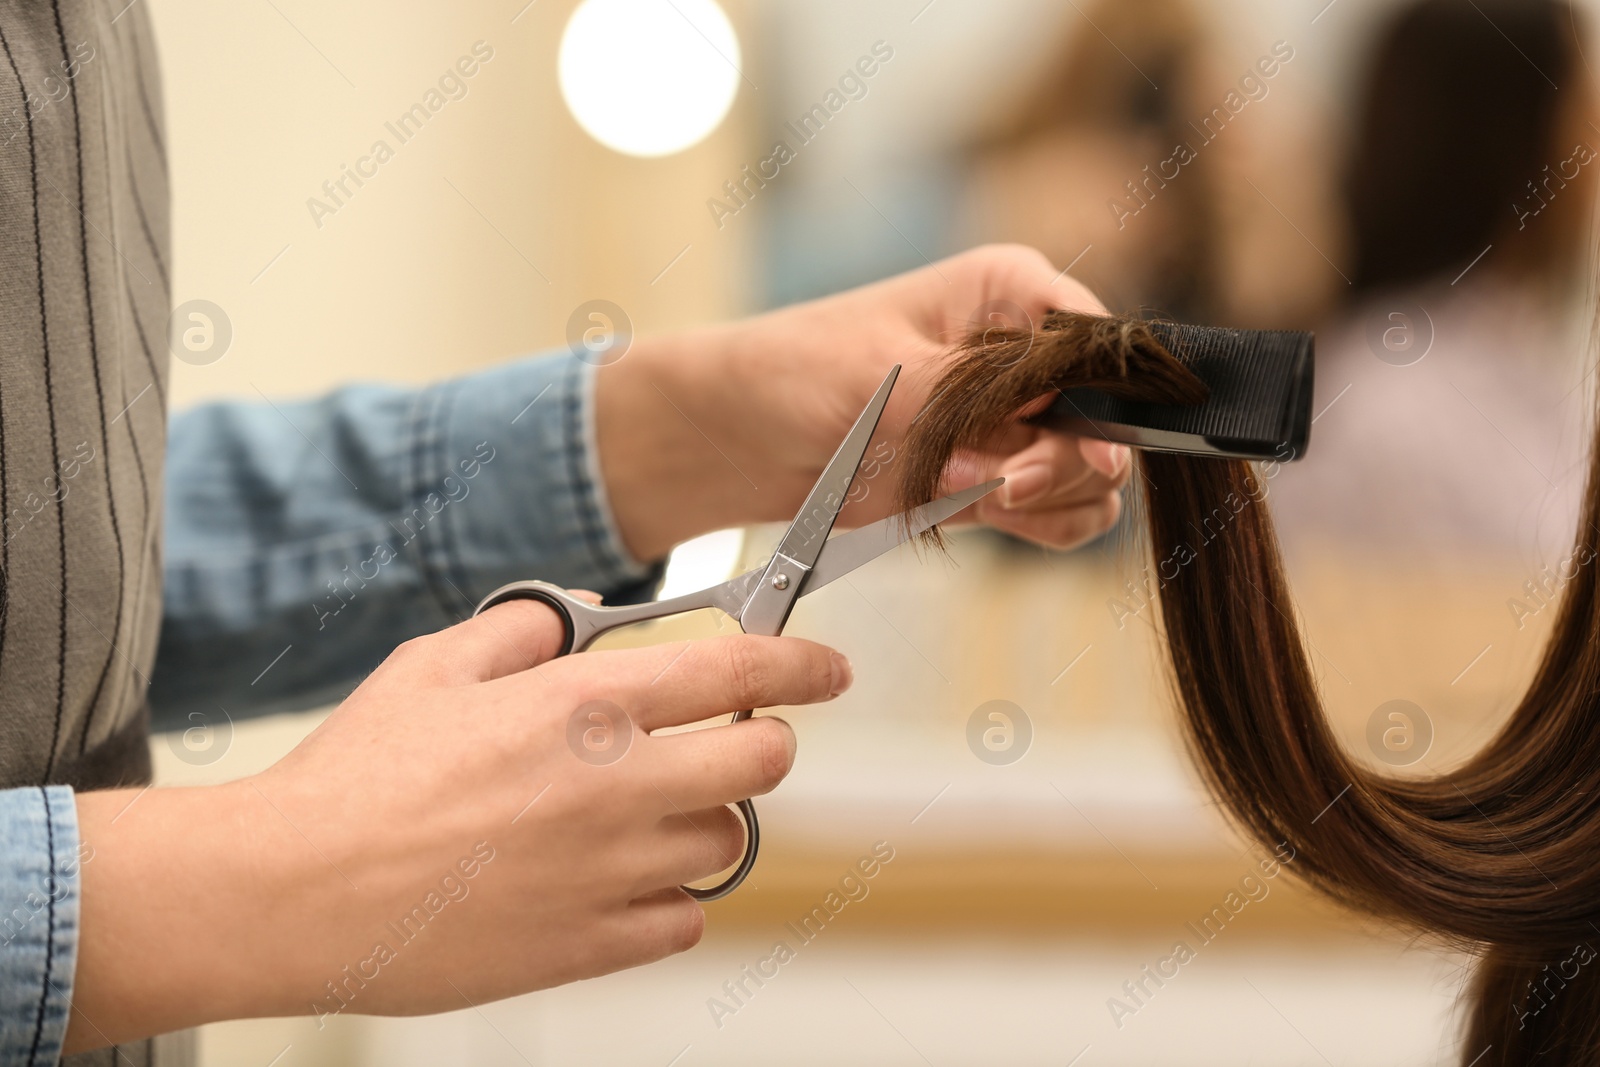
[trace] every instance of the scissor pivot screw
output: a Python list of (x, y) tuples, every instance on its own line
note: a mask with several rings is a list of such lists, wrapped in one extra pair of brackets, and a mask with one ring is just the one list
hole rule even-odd
[(774, 588), (780, 590), (784, 590), (788, 588), (790, 581), (789, 576), (783, 573), (779, 573), (773, 578), (771, 583)]

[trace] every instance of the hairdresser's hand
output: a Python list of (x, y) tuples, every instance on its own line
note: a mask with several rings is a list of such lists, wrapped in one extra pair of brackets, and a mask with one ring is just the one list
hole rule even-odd
[[(743, 709), (824, 701), (850, 685), (850, 667), (836, 652), (802, 639), (738, 636), (549, 660), (561, 636), (551, 610), (520, 601), (402, 646), (300, 746), (263, 774), (221, 787), (85, 793), (78, 798), (83, 839), (94, 851), (82, 868), (82, 929), (69, 1048), (83, 1048), (228, 1018), (334, 1012), (409, 1014), (450, 1010), (644, 963), (692, 947), (702, 934), (702, 908), (676, 887), (723, 870), (741, 855), (743, 828), (725, 804), (769, 791), (788, 773), (795, 751), (791, 728), (773, 716), (662, 737), (649, 732)], [(626, 749), (599, 744), (625, 729), (624, 712), (634, 729)]]
[[(600, 453), (610, 498), (625, 540), (638, 558), (658, 558), (677, 542), (709, 530), (751, 522), (788, 520), (892, 363), (905, 366), (859, 480), (867, 495), (846, 509), (840, 521), (856, 526), (891, 513), (896, 451), (911, 420), (925, 402), (953, 346), (980, 321), (993, 325), (995, 311), (1037, 322), (1048, 309), (1105, 311), (1088, 291), (1031, 248), (989, 245), (879, 283), (741, 322), (638, 342), (626, 358), (601, 372), (598, 397)], [(1128, 449), (1103, 441), (1044, 431), (1018, 422), (981, 453), (959, 455), (946, 474), (949, 492), (1002, 475), (1008, 483), (976, 506), (972, 517), (1036, 542), (1068, 548), (1099, 535), (1115, 524), (1130, 466)]]

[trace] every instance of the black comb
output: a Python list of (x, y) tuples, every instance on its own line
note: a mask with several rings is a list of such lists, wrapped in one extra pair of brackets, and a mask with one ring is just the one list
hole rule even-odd
[(1314, 361), (1314, 335), (1306, 332), (1245, 330), (1155, 322), (1149, 324), (1157, 339), (1209, 387), (1209, 399), (1198, 405), (1165, 405), (1119, 399), (1090, 388), (1063, 390), (1048, 409), (1032, 420), (1044, 426), (1152, 450), (1244, 459), (1290, 461), (1304, 457), (1310, 433)]

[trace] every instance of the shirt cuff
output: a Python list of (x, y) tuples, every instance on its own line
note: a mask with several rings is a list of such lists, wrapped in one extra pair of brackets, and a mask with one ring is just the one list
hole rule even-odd
[[(596, 368), (565, 351), (515, 362), (441, 384), (428, 392), (417, 406), (413, 436), (421, 461), (411, 465), (418, 479), (407, 494), (417, 499), (441, 489), (451, 505), (442, 508), (443, 536), (426, 540), (423, 560), (452, 613), (468, 613), (484, 595), (509, 582), (537, 577), (566, 587), (594, 589), (615, 604), (651, 598), (664, 574), (665, 560), (648, 563), (634, 559), (624, 546), (605, 492), (596, 442), (594, 396)], [(538, 573), (530, 573), (529, 560), (539, 560)]]
[(52, 1065), (59, 1061), (68, 1024), (78, 945), (80, 846), (74, 793), (68, 786), (0, 790), (0, 847), (5, 859), (0, 865), (0, 1063)]

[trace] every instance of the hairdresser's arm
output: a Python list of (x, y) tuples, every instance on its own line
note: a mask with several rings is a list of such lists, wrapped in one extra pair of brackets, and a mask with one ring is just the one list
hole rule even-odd
[(423, 388), (359, 385), (306, 401), (212, 403), (173, 418), (168, 448), (163, 629), (151, 694), (157, 730), (222, 725), (219, 705), (234, 717), (337, 701), (401, 642), (457, 622), (485, 593), (506, 582), (531, 577), (602, 592), (610, 603), (649, 598), (661, 571), (628, 555), (615, 531), (593, 448), (593, 368), (566, 352), (518, 361)]
[[(638, 340), (624, 358), (599, 370), (596, 403), (601, 465), (622, 537), (634, 558), (655, 559), (681, 540), (712, 529), (789, 518), (892, 363), (905, 365), (880, 430), (887, 448), (869, 453), (866, 497), (846, 510), (841, 521), (858, 525), (890, 513), (897, 468), (889, 457), (938, 376), (943, 359), (987, 309), (1010, 303), (1036, 322), (1048, 309), (1104, 310), (1091, 294), (1033, 249), (991, 245), (870, 286), (731, 324)], [(1028, 539), (1066, 548), (1104, 533), (1116, 520), (1129, 465), (1126, 448), (1017, 425), (988, 452), (959, 456), (946, 477), (951, 491), (1003, 474), (1008, 484), (977, 507), (975, 518)]]
[[(881, 283), (740, 322), (638, 340), (619, 361), (598, 369), (567, 353), (525, 360), (421, 389), (358, 385), (306, 403), (214, 403), (174, 418), (168, 452), (163, 632), (151, 693), (157, 728), (220, 726), (219, 706), (232, 717), (327, 702), (339, 698), (401, 641), (452, 623), (500, 583), (530, 577), (601, 591), (611, 603), (649, 596), (672, 545), (713, 529), (789, 517), (892, 362), (906, 367), (883, 422), (883, 442), (869, 454), (865, 498), (847, 509), (843, 521), (858, 524), (886, 515), (892, 504), (893, 448), (927, 395), (942, 357), (989, 303), (1009, 302), (1036, 320), (1048, 308), (1100, 309), (1093, 296), (1031, 249), (987, 247)], [(949, 476), (951, 491), (1003, 473), (1008, 486), (978, 506), (976, 518), (1033, 540), (1064, 547), (1093, 538), (1114, 523), (1128, 466), (1125, 448), (1018, 426), (987, 453), (962, 457)]]

